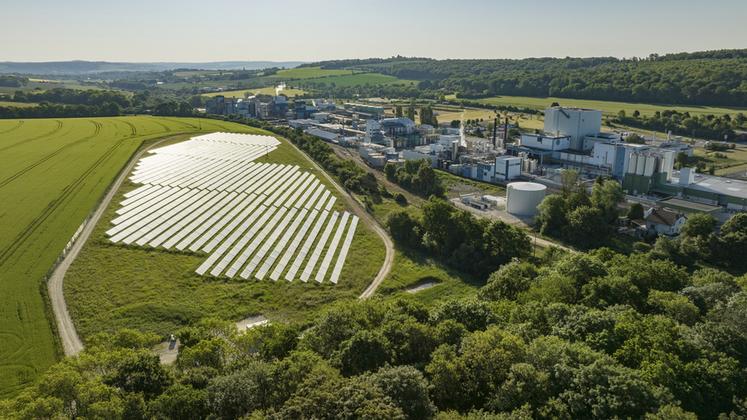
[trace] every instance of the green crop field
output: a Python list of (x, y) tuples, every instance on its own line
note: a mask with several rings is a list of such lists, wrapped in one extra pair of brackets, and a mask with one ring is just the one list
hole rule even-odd
[[(202, 96), (210, 97), (221, 96), (237, 98), (243, 98), (249, 95), (256, 95), (260, 94), (265, 95), (270, 95), (274, 96), (276, 93), (275, 87), (271, 86), (263, 88), (235, 90), (219, 92), (213, 92), (205, 94)], [(305, 91), (301, 89), (287, 88), (281, 91), (281, 94), (289, 97), (293, 97), (305, 94)]]
[(308, 79), (332, 76), (349, 75), (353, 74), (353, 71), (349, 70), (322, 69), (318, 67), (304, 67), (300, 68), (279, 70), (275, 75), (269, 76), (280, 80), (301, 79)]
[(626, 113), (632, 114), (636, 109), (644, 115), (652, 115), (657, 111), (661, 111), (675, 109), (681, 112), (689, 112), (692, 114), (712, 114), (716, 115), (725, 114), (735, 114), (741, 112), (747, 112), (745, 109), (741, 109), (701, 106), (692, 106), (657, 104), (647, 104), (620, 102), (561, 98), (550, 97), (543, 98), (508, 96), (495, 97), (476, 100), (478, 102), (491, 105), (505, 105), (537, 109), (541, 110), (550, 106), (554, 102), (558, 102), (561, 106), (588, 108), (600, 110), (607, 115), (615, 115), (621, 110), (625, 110)]
[(16, 107), (20, 108), (25, 107), (31, 107), (39, 105), (36, 103), (34, 103), (16, 102), (8, 101), (0, 101), (0, 107)]
[[(363, 223), (359, 224), (338, 284), (280, 280), (276, 282), (266, 279), (262, 281), (237, 279), (231, 280), (198, 276), (194, 271), (206, 259), (202, 254), (138, 248), (111, 244), (105, 235), (121, 199), (117, 196), (97, 227), (93, 235), (69, 271), (64, 286), (69, 309), (83, 340), (100, 331), (109, 331), (124, 327), (136, 328), (166, 336), (187, 323), (207, 317), (238, 321), (246, 317), (262, 314), (272, 320), (302, 321), (307, 319), (325, 304), (345, 299), (355, 299), (372, 281), (384, 260), (385, 248), (379, 237)], [(333, 192), (338, 191), (302, 155), (282, 138), (279, 148), (261, 160), (277, 163), (298, 165), (304, 170), (312, 173)], [(122, 195), (136, 186), (128, 184), (118, 193)], [(339, 211), (344, 209), (343, 200), (338, 200), (334, 208)]]
[(52, 329), (52, 321), (46, 309), (42, 291), (46, 289), (42, 281), (67, 243), (135, 151), (146, 141), (198, 132), (217, 131), (252, 131), (247, 127), (230, 123), (201, 119), (142, 117), (61, 119), (0, 120), (0, 244), (0, 368), (0, 398), (15, 394), (25, 385), (31, 382), (58, 358), (58, 348)]
[(415, 81), (400, 79), (393, 76), (375, 73), (358, 73), (354, 74), (305, 79), (297, 82), (301, 87), (317, 85), (334, 85), (338, 87), (348, 87), (368, 85), (383, 85), (406, 84), (415, 84)]

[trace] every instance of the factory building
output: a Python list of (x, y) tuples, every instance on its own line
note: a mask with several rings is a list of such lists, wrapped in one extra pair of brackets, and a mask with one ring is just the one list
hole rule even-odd
[(574, 150), (590, 150), (591, 147), (585, 147), (584, 144), (586, 136), (593, 138), (599, 135), (601, 131), (601, 126), (602, 112), (598, 110), (585, 109), (579, 108), (568, 108), (556, 106), (549, 108), (545, 111), (544, 127), (544, 132), (558, 136), (569, 136), (570, 148)]
[(383, 118), (385, 111), (384, 107), (372, 105), (356, 103), (344, 103), (344, 109), (350, 112), (355, 113), (362, 114), (377, 119)]
[(495, 165), (495, 170), (494, 177), (496, 181), (504, 181), (516, 179), (521, 176), (522, 164), (522, 159), (518, 157), (508, 156), (501, 156), (496, 158)]

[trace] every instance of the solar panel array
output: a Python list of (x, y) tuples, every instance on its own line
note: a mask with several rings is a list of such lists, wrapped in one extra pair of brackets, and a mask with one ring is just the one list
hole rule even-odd
[(262, 158), (278, 148), (279, 141), (273, 137), (230, 133), (213, 133), (153, 150), (148, 156), (140, 160), (130, 177), (131, 181), (141, 186), (125, 194), (106, 234), (111, 242), (143, 247), (206, 253), (208, 257), (195, 271), (202, 275), (279, 280), (323, 281), (338, 282), (357, 227), (358, 217), (347, 212), (332, 211), (336, 198), (313, 174), (303, 171), (298, 166), (262, 162)]

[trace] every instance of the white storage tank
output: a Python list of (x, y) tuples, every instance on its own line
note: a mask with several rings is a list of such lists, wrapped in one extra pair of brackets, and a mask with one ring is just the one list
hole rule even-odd
[(545, 185), (529, 182), (514, 182), (507, 185), (507, 203), (506, 208), (508, 213), (520, 216), (535, 216), (537, 212), (537, 207), (545, 197), (547, 188)]

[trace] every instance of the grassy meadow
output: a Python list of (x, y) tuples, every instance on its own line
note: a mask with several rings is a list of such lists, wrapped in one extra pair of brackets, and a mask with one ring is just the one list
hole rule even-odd
[(302, 79), (311, 79), (323, 77), (350, 75), (354, 73), (352, 70), (322, 69), (319, 67), (302, 67), (300, 68), (287, 69), (279, 70), (275, 75), (267, 77), (273, 77), (279, 80)]
[(13, 395), (58, 359), (58, 347), (54, 337), (51, 315), (46, 308), (43, 293), (46, 289), (42, 281), (68, 241), (94, 207), (121, 169), (140, 146), (147, 141), (199, 132), (226, 131), (251, 131), (249, 127), (218, 121), (188, 118), (140, 117), (61, 119), (0, 120), (0, 246), (0, 376), (0, 397)]
[(35, 103), (16, 102), (8, 101), (0, 101), (0, 107), (12, 107), (23, 108), (36, 106), (39, 104)]
[[(236, 98), (244, 98), (248, 95), (258, 95), (258, 94), (275, 96), (276, 91), (274, 86), (268, 86), (268, 87), (256, 89), (250, 89), (234, 90), (219, 92), (213, 92), (202, 95), (208, 97), (222, 96)], [(281, 91), (282, 94), (289, 97), (293, 97), (302, 95), (306, 93), (303, 89), (287, 88)]]
[(740, 112), (747, 112), (747, 110), (742, 109), (702, 106), (668, 105), (666, 104), (648, 104), (621, 102), (593, 100), (575, 99), (548, 97), (544, 98), (509, 96), (500, 96), (490, 98), (478, 99), (477, 102), (492, 105), (501, 105), (531, 108), (542, 110), (550, 106), (554, 102), (558, 102), (561, 106), (588, 108), (600, 110), (607, 115), (615, 115), (621, 110), (625, 110), (626, 113), (631, 114), (636, 110), (645, 115), (652, 115), (657, 111), (661, 111), (675, 109), (681, 112), (688, 112), (692, 114), (712, 114), (716, 115), (729, 114), (733, 115)]
[[(166, 336), (185, 324), (206, 317), (214, 317), (238, 321), (247, 317), (261, 314), (272, 320), (305, 321), (325, 304), (345, 299), (355, 299), (371, 282), (383, 263), (385, 248), (379, 237), (364, 224), (360, 222), (338, 284), (279, 280), (275, 282), (268, 279), (261, 281), (198, 276), (194, 271), (206, 258), (204, 254), (149, 249), (111, 244), (105, 235), (122, 195), (137, 186), (130, 184), (124, 186), (110, 206), (77, 260), (73, 264), (65, 280), (65, 292), (71, 314), (83, 340), (96, 332), (124, 327), (136, 328)], [(283, 138), (280, 147), (260, 161), (297, 165), (315, 175), (335, 194), (337, 190), (294, 148)], [(338, 198), (334, 209), (340, 211), (345, 209), (344, 201)]]
[(396, 77), (377, 73), (357, 73), (344, 75), (330, 76), (315, 78), (309, 78), (301, 80), (295, 83), (303, 87), (317, 85), (334, 85), (338, 87), (348, 87), (370, 85), (374, 86), (379, 85), (410, 84), (415, 84), (415, 81), (400, 79)]

